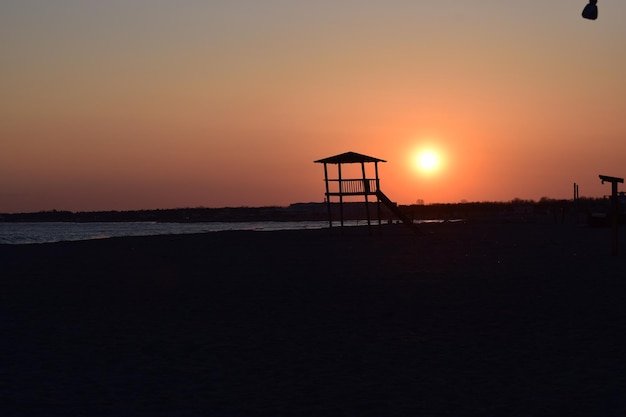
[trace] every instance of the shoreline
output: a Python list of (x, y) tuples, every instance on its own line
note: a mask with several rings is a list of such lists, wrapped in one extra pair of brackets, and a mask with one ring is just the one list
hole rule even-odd
[(370, 236), (365, 228), (330, 229), (268, 232), (229, 231), (192, 235), (169, 235), (44, 244), (0, 246), (2, 335), (0, 358), (3, 371), (1, 415), (96, 415), (108, 416), (211, 415), (363, 415), (617, 415), (626, 409), (624, 390), (626, 331), (624, 254), (610, 257), (610, 230), (590, 228), (572, 224), (469, 222), (462, 224), (420, 225), (425, 234), (416, 236), (402, 225), (388, 226)]
[[(195, 222), (191, 223), (133, 222), (24, 222), (0, 223), (0, 244), (27, 244), (50, 243), (69, 241), (80, 241), (130, 236), (182, 235), (226, 231), (248, 230), (263, 232), (268, 231), (291, 230), (328, 229), (328, 221), (282, 221), (248, 222)], [(466, 220), (460, 219), (446, 220), (431, 219), (414, 221), (417, 226), (427, 223), (461, 222)], [(348, 220), (344, 222), (345, 227), (366, 226), (367, 220)], [(372, 228), (378, 227), (377, 222), (372, 222)], [(334, 227), (339, 227), (339, 222), (335, 222)], [(388, 226), (389, 221), (381, 225)]]

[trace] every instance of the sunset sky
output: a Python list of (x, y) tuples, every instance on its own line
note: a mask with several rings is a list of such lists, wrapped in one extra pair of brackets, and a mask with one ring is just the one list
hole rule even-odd
[[(610, 193), (610, 185), (601, 185), (598, 174), (626, 177), (626, 0), (599, 0), (599, 19), (591, 22), (579, 16), (587, 0), (449, 0), (305, 0), (5, 0), (0, 3), (0, 212), (119, 210), (186, 207), (265, 206), (324, 200), (323, 167), (312, 161), (352, 150), (389, 161), (380, 165), (381, 189), (400, 204), (472, 201), (508, 201), (513, 199), (572, 198), (574, 181), (579, 184), (580, 196), (597, 197)], [(419, 152), (430, 148), (432, 170), (419, 169)]]

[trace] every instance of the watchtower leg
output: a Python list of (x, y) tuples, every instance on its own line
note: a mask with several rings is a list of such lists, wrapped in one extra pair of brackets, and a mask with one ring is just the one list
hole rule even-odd
[(369, 183), (366, 178), (366, 175), (364, 162), (361, 162), (362, 174), (363, 179), (364, 195), (366, 211), (367, 221), (369, 233), (371, 234), (371, 220), (369, 204), (368, 197), (369, 191), (370, 193), (369, 187)]

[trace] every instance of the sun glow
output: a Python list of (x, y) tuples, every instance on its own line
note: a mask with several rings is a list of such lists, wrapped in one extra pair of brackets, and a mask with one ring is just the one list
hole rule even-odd
[(439, 160), (438, 156), (435, 152), (431, 151), (423, 151), (418, 155), (417, 159), (417, 163), (420, 170), (424, 171), (429, 172), (433, 171), (437, 169), (439, 165)]
[(442, 159), (442, 154), (438, 150), (428, 147), (430, 148), (424, 148), (417, 150), (414, 154), (412, 164), (415, 170), (422, 174), (430, 175), (435, 173), (441, 170), (443, 162)]

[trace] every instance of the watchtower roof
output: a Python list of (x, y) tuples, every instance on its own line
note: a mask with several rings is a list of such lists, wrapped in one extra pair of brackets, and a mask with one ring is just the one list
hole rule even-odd
[(352, 163), (373, 162), (387, 162), (381, 159), (361, 154), (354, 152), (347, 152), (341, 154), (318, 160), (314, 161), (315, 163), (336, 164)]

